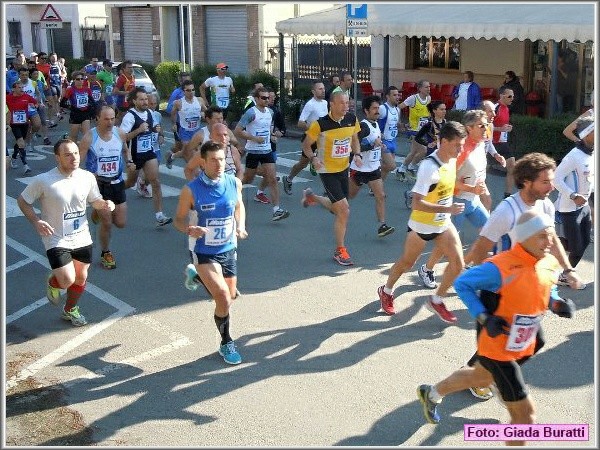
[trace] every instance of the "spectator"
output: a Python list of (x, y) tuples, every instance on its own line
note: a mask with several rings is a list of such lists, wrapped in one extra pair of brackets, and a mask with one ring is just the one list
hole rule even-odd
[(463, 74), (463, 82), (459, 83), (453, 90), (452, 94), (455, 99), (455, 103), (453, 109), (458, 110), (470, 110), (477, 109), (481, 102), (481, 97), (480, 88), (478, 84), (474, 82), (474, 75), (472, 71), (465, 71)]
[(512, 104), (510, 106), (510, 112), (514, 114), (525, 114), (525, 94), (519, 78), (514, 71), (506, 71), (505, 74), (505, 80), (502, 86), (507, 88), (513, 91), (514, 96)]

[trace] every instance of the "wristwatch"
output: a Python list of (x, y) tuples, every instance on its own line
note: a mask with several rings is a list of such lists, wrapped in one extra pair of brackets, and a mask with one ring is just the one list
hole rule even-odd
[(574, 199), (578, 194), (576, 192), (572, 192), (569, 196), (570, 199), (573, 200), (574, 200)]

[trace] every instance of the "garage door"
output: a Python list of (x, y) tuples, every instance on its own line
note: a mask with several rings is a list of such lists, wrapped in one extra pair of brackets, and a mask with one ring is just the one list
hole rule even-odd
[(153, 64), (152, 17), (151, 8), (123, 8), (123, 28), (124, 34), (123, 38), (124, 46), (125, 58), (137, 62), (143, 62)]
[(209, 64), (215, 64), (222, 61), (226, 62), (229, 66), (230, 72), (240, 74), (247, 74), (249, 65), (248, 60), (248, 23), (246, 6), (206, 6), (206, 23), (208, 58)]

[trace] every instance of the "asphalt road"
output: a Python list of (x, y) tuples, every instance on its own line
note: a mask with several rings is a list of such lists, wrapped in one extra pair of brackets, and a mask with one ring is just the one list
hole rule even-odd
[[(306, 170), (296, 179), (291, 197), (282, 193), (282, 205), (292, 213), (287, 220), (271, 223), (271, 207), (253, 202), (254, 187), (244, 188), (249, 238), (239, 245), (239, 288), (242, 294), (231, 310), (231, 331), (245, 362), (238, 366), (227, 366), (216, 352), (219, 340), (213, 319), (213, 305), (203, 291), (189, 292), (183, 287), (183, 269), (188, 262), (187, 237), (170, 226), (156, 229), (151, 201), (128, 190), (128, 224), (124, 230), (114, 230), (111, 248), (119, 266), (110, 272), (101, 268), (97, 244), (85, 294), (79, 303), (90, 324), (74, 329), (45, 298), (45, 281), (49, 268), (41, 241), (14, 202), (30, 178), (14, 168), (6, 175), (6, 332), (5, 361), (9, 363), (29, 355), (28, 363), (6, 387), (32, 376), (44, 386), (60, 386), (68, 391), (69, 407), (79, 412), (100, 445), (154, 446), (495, 446), (503, 443), (464, 441), (464, 424), (506, 423), (509, 414), (494, 400), (483, 402), (464, 392), (447, 397), (441, 405), (442, 423), (426, 425), (415, 391), (419, 384), (437, 382), (465, 363), (474, 350), (474, 322), (453, 292), (446, 303), (459, 319), (457, 326), (447, 326), (423, 307), (428, 290), (421, 286), (415, 271), (403, 275), (395, 290), (397, 315), (389, 316), (380, 311), (376, 290), (386, 280), (387, 270), (402, 251), (409, 212), (403, 203), (403, 191), (411, 187), (391, 177), (386, 181), (388, 224), (396, 227), (396, 233), (378, 239), (373, 200), (364, 189), (352, 202), (347, 245), (356, 265), (344, 268), (333, 261), (332, 216), (320, 208), (301, 208), (301, 190), (308, 185), (320, 193), (321, 183)], [(537, 423), (590, 424), (590, 442), (539, 442), (544, 446), (596, 446), (595, 330), (593, 248), (589, 248), (578, 270), (590, 286), (582, 292), (560, 287), (561, 295), (572, 298), (580, 309), (572, 321), (549, 314), (544, 321), (547, 347), (523, 369), (537, 408)], [(171, 171), (161, 165), (165, 212), (172, 216), (184, 181), (180, 159)], [(284, 175), (299, 156), (299, 140), (283, 138), (280, 143), (277, 171)], [(29, 157), (34, 175), (54, 167), (53, 149), (38, 142)], [(488, 180), (496, 203), (502, 195), (503, 176), (491, 172)], [(51, 132), (52, 143), (67, 129), (64, 122)], [(474, 240), (474, 229), (463, 229), (465, 243)], [(432, 249), (428, 246), (420, 265)]]

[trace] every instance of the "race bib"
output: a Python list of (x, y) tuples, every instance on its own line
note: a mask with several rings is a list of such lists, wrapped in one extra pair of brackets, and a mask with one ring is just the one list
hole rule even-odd
[(508, 138), (508, 132), (504, 131), (502, 132), (500, 132), (499, 141), (500, 142), (507, 142)]
[(233, 233), (234, 220), (232, 216), (225, 218), (211, 218), (206, 220), (206, 224), (205, 226), (208, 230), (205, 236), (205, 245), (210, 246), (217, 246), (222, 245), (231, 240)]
[(369, 162), (376, 162), (380, 161), (381, 157), (381, 147), (377, 147), (369, 151), (369, 159), (368, 157)]
[[(436, 222), (443, 222), (449, 218), (451, 214), (449, 213), (436, 213), (434, 216), (433, 221)], [(439, 205), (450, 206), (452, 202), (452, 197), (448, 197), (448, 198), (441, 199), (437, 202)]]
[(107, 95), (111, 95), (113, 90), (113, 85), (106, 85), (105, 88), (105, 92)]
[(388, 133), (391, 138), (396, 138), (398, 133), (398, 130), (397, 125), (393, 125), (395, 126), (390, 126), (388, 129)]
[(229, 103), (229, 97), (228, 97), (221, 96), (217, 97), (217, 103), (219, 107), (223, 108), (227, 108)]
[(104, 157), (99, 157), (98, 161), (98, 165), (97, 174), (104, 177), (116, 177), (119, 173), (119, 156), (106, 156)]
[(81, 211), (69, 212), (63, 214), (63, 237), (69, 237), (73, 236), (82, 231), (81, 227), (83, 224), (85, 216), (85, 210)]
[(189, 117), (185, 119), (185, 128), (188, 130), (196, 130), (199, 126), (199, 117)]
[(137, 152), (140, 153), (146, 152), (151, 150), (152, 148), (152, 135), (150, 134), (144, 134), (137, 137)]
[(350, 137), (345, 139), (334, 139), (332, 147), (332, 155), (331, 153), (332, 158), (341, 158), (348, 157), (351, 151), (350, 146)]
[(418, 130), (419, 130), (427, 123), (429, 119), (426, 117), (420, 117), (418, 122), (417, 129)]
[(517, 352), (526, 349), (535, 340), (537, 332), (539, 328), (542, 317), (540, 316), (535, 316), (515, 314), (505, 349), (509, 351), (513, 351)]
[(76, 103), (76, 108), (80, 109), (85, 108), (88, 106), (88, 95), (86, 94), (82, 94), (76, 93), (75, 97)]
[(92, 97), (97, 103), (100, 100), (101, 96), (101, 92), (97, 90), (93, 90), (95, 91), (92, 91)]
[(27, 121), (26, 111), (22, 110), (18, 111), (13, 111), (12, 116), (12, 123), (15, 124), (25, 124)]

